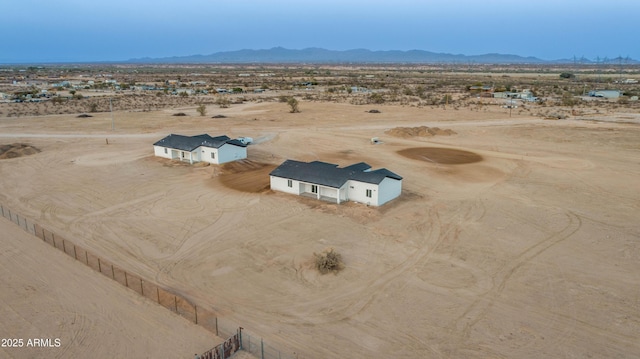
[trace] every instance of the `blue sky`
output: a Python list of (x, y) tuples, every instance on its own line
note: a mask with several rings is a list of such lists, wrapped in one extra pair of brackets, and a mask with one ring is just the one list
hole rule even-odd
[(497, 53), (536, 57), (547, 60), (578, 57), (599, 58), (629, 57), (640, 60), (640, 0), (445, 0), (438, 1), (398, 0), (391, 1), (369, 0), (272, 0), (112, 0), (108, 1), (98, 0), (1, 0), (0, 7), (4, 15), (0, 25), (0, 63), (28, 63), (111, 61), (126, 60), (131, 58), (180, 56), (246, 49), (265, 49), (280, 46), (291, 49), (314, 47), (336, 50), (364, 48), (372, 50), (424, 50), (436, 52), (471, 55)]

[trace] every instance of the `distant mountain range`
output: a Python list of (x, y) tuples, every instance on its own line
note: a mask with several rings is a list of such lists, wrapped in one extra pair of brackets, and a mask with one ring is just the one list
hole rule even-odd
[(397, 50), (381, 51), (373, 51), (365, 49), (357, 49), (340, 51), (317, 48), (308, 48), (299, 50), (276, 47), (269, 49), (254, 50), (248, 49), (215, 53), (208, 55), (196, 55), (175, 57), (153, 58), (141, 58), (131, 59), (124, 62), (131, 63), (147, 63), (154, 64), (177, 63), (189, 64), (212, 63), (236, 63), (240, 64), (259, 63), (325, 63), (367, 63), (371, 64), (382, 63), (415, 64), (421, 63), (430, 64), (521, 64), (543, 64), (566, 63), (595, 64), (600, 63), (619, 64), (640, 64), (637, 60), (626, 58), (607, 59), (600, 61), (595, 61), (583, 58), (577, 59), (544, 60), (534, 57), (524, 57), (516, 55), (494, 53), (479, 55), (472, 55), (437, 53), (421, 50), (401, 51)]

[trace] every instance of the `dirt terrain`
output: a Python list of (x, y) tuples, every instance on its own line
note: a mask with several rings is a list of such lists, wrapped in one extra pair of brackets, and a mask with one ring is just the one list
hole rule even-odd
[[(227, 116), (223, 118), (200, 117), (193, 106), (145, 112), (114, 112), (114, 131), (110, 113), (94, 113), (92, 118), (78, 118), (72, 114), (0, 119), (0, 144), (28, 143), (42, 151), (33, 155), (0, 160), (0, 202), (133, 273), (172, 288), (287, 353), (298, 358), (567, 358), (628, 358), (640, 356), (640, 157), (640, 115), (636, 113), (610, 113), (554, 120), (528, 115), (510, 117), (506, 109), (461, 110), (378, 104), (381, 113), (369, 113), (356, 104), (299, 101), (300, 113), (289, 113), (286, 104), (271, 102), (236, 104), (224, 109), (211, 105), (208, 112)], [(343, 166), (362, 161), (391, 170), (404, 178), (402, 196), (378, 209), (350, 202), (339, 205), (268, 191), (268, 172), (286, 159), (327, 161)], [(250, 136), (256, 141), (248, 147), (248, 161), (226, 166), (187, 165), (153, 157), (152, 143), (170, 133)], [(313, 267), (313, 253), (331, 247), (341, 254), (346, 268), (337, 274), (320, 275)], [(102, 332), (92, 324), (82, 345), (96, 350), (121, 345), (125, 338)], [(75, 329), (65, 324), (49, 332), (29, 332), (4, 320), (0, 328), (3, 336), (49, 335), (72, 336)], [(56, 263), (70, 261), (54, 249), (14, 249), (61, 272)], [(385, 132), (396, 127), (414, 128), (422, 126), (452, 131), (448, 135), (396, 137)], [(46, 281), (51, 291), (62, 292), (70, 285), (81, 288), (94, 279), (73, 281), (59, 274)], [(114, 311), (132, 315), (143, 309), (149, 321), (173, 314), (121, 305)], [(15, 275), (29, 283), (24, 267), (3, 261), (3, 275)], [(33, 309), (28, 303), (12, 301), (8, 311), (17, 315)], [(191, 335), (185, 330), (171, 331), (174, 344)], [(18, 241), (11, 232), (2, 231), (3, 246)], [(91, 302), (88, 292), (76, 296)], [(173, 117), (175, 112), (184, 112), (189, 116)], [(152, 336), (153, 328), (139, 328)], [(52, 321), (42, 313), (37, 320)], [(137, 343), (148, 349), (152, 343)], [(169, 330), (159, 327), (160, 336)]]
[[(222, 339), (157, 305), (72, 259), (68, 256), (32, 236), (5, 218), (0, 217), (0, 242), (2, 246), (0, 253), (0, 295), (1, 339), (22, 339), (22, 344), (14, 340), (12, 348), (5, 342), (0, 348), (0, 358), (143, 358), (157, 357), (170, 358), (192, 358), (195, 352), (203, 352), (222, 342)], [(42, 346), (33, 344), (41, 339), (48, 342)], [(176, 333), (181, 333), (180, 340), (176, 340)]]

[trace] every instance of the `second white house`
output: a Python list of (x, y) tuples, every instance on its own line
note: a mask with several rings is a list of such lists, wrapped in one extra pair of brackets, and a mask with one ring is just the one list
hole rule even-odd
[(220, 164), (247, 158), (247, 144), (237, 139), (231, 139), (225, 135), (212, 137), (207, 134), (203, 134), (195, 136), (187, 136), (171, 134), (153, 144), (155, 156), (186, 161), (192, 164), (195, 162), (206, 162), (214, 164)]
[(346, 201), (353, 201), (374, 206), (379, 206), (399, 196), (402, 190), (402, 177), (384, 168), (371, 171), (371, 166), (363, 162), (340, 168), (338, 165), (319, 161), (303, 162), (292, 160), (287, 160), (270, 173), (270, 181), (271, 189), (293, 194), (309, 196), (338, 203)]

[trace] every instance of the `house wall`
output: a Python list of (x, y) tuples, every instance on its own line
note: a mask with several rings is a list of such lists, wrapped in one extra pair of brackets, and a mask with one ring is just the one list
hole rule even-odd
[(217, 161), (216, 163), (220, 164), (233, 161), (247, 158), (247, 148), (233, 145), (229, 144), (225, 144), (216, 150), (218, 151), (217, 156)]
[[(171, 149), (169, 148), (158, 146), (154, 146), (154, 152), (155, 156), (171, 159)], [(167, 151), (167, 153), (165, 153), (165, 148)]]
[(402, 189), (402, 180), (398, 180), (387, 177), (379, 184), (378, 199), (378, 206), (382, 205), (387, 202), (401, 195)]
[(303, 191), (303, 187), (299, 181), (292, 180), (292, 187), (288, 187), (288, 179), (274, 176), (270, 176), (270, 186), (272, 190), (280, 191), (282, 192), (299, 195)]
[[(160, 146), (154, 146), (154, 152), (155, 156), (161, 157), (163, 158), (180, 160), (189, 161), (190, 159), (190, 152), (188, 151), (179, 150)], [(191, 156), (192, 162), (199, 162), (201, 157), (199, 151), (200, 150), (195, 150)], [(166, 150), (167, 153), (165, 153), (165, 148)]]
[[(397, 197), (401, 194), (402, 186), (402, 181), (386, 177), (379, 185), (351, 180), (347, 182), (348, 194), (348, 199), (352, 201), (366, 204), (374, 206), (379, 206)], [(367, 189), (371, 190), (371, 197), (366, 197), (366, 191)]]
[[(199, 160), (205, 162), (216, 164), (218, 164), (219, 155), (218, 153), (218, 149), (209, 147), (199, 147), (198, 150), (199, 156), (200, 156)], [(212, 153), (216, 156), (213, 159), (211, 155)]]
[[(351, 180), (347, 182), (348, 200), (352, 201), (366, 204), (376, 206), (378, 205), (378, 191), (379, 193), (378, 185), (374, 184)], [(372, 191), (372, 196), (367, 198), (366, 194), (366, 190), (369, 189)]]
[(325, 187), (319, 186), (319, 191), (320, 195), (325, 197), (336, 198), (338, 197), (337, 190), (336, 188)]

